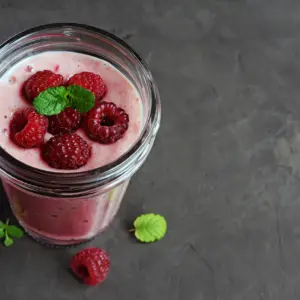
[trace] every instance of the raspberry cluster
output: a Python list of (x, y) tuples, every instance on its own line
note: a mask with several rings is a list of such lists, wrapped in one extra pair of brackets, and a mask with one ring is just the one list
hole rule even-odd
[[(87, 141), (75, 132), (82, 126), (89, 138), (102, 144), (111, 144), (122, 138), (128, 128), (129, 122), (129, 116), (123, 109), (110, 102), (103, 101), (103, 98), (107, 92), (107, 88), (102, 78), (97, 74), (89, 72), (82, 72), (74, 75), (65, 82), (63, 76), (48, 70), (36, 72), (23, 84), (24, 94), (30, 103), (43, 92), (50, 88), (64, 86), (77, 85), (91, 92), (95, 98), (95, 106), (86, 114), (82, 115), (78, 110), (68, 107), (58, 114), (49, 116), (45, 116), (38, 113), (33, 107), (21, 108), (14, 113), (10, 121), (10, 138), (14, 143), (23, 148), (28, 148), (39, 147), (41, 150), (41, 157), (52, 167), (58, 169), (76, 169), (85, 165), (91, 157), (91, 148)], [(48, 141), (44, 141), (47, 132), (53, 135)], [(81, 122), (84, 117), (85, 122)]]

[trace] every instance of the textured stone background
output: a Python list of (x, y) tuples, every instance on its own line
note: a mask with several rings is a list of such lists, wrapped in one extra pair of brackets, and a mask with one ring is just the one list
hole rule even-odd
[[(0, 40), (4, 39), (21, 30), (36, 25), (57, 21), (86, 23), (109, 30), (124, 39), (146, 58), (159, 85), (163, 106), (162, 124), (155, 147), (146, 163), (133, 179), (119, 213), (110, 229), (91, 244), (107, 249), (112, 259), (112, 269), (106, 282), (95, 289), (80, 284), (68, 273), (67, 264), (75, 249), (53, 250), (42, 247), (26, 237), (9, 250), (0, 246), (0, 299), (65, 300), (69, 299), (142, 300), (293, 300), (300, 299), (300, 184), (300, 124), (299, 120), (300, 64), (300, 2), (292, 0), (149, 0), (145, 1), (101, 0), (88, 1), (56, 0), (13, 1), (0, 0)], [(142, 246), (129, 237), (124, 225), (140, 212), (157, 212), (166, 216), (169, 226), (168, 234), (162, 242)]]

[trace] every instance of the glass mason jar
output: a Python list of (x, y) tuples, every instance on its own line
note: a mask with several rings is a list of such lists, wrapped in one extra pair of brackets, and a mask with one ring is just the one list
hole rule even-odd
[(34, 28), (19, 34), (2, 44), (0, 48), (0, 77), (16, 63), (27, 57), (47, 51), (69, 51), (82, 53), (101, 58), (112, 64), (130, 80), (136, 88), (140, 95), (143, 107), (144, 123), (143, 129), (136, 143), (124, 154), (115, 161), (107, 165), (89, 171), (69, 173), (51, 172), (37, 169), (17, 160), (0, 147), (0, 176), (13, 212), (19, 222), (28, 234), (41, 243), (53, 245), (71, 245), (81, 243), (92, 239), (106, 228), (117, 212), (131, 177), (140, 167), (147, 157), (152, 147), (160, 124), (161, 110), (158, 91), (151, 74), (145, 62), (124, 42), (108, 32), (92, 27), (84, 25), (63, 23), (46, 25)]

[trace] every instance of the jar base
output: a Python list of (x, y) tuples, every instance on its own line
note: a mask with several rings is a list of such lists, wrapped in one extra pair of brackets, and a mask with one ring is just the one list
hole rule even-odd
[(80, 245), (85, 244), (95, 239), (95, 237), (89, 238), (90, 239), (78, 240), (59, 240), (42, 237), (42, 236), (36, 233), (31, 230), (29, 230), (25, 227), (23, 227), (23, 228), (27, 235), (33, 239), (33, 240), (42, 245), (49, 248), (68, 248), (75, 247)]

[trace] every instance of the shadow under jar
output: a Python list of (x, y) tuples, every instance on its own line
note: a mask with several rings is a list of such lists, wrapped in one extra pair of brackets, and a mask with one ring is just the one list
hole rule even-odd
[(124, 154), (116, 160), (104, 166), (89, 171), (64, 173), (47, 171), (34, 168), (16, 159), (0, 147), (0, 176), (13, 212), (19, 222), (24, 228), (26, 232), (40, 243), (52, 245), (73, 245), (88, 241), (104, 230), (109, 224), (117, 212), (131, 177), (140, 167), (147, 157), (152, 147), (159, 127), (161, 112), (159, 95), (151, 74), (144, 61), (124, 42), (108, 32), (92, 27), (84, 25), (62, 23), (64, 24), (50, 24), (31, 29), (15, 36), (0, 46), (0, 77), (19, 61), (34, 55), (49, 51), (68, 51), (86, 54), (107, 61), (118, 69), (134, 86), (140, 95), (144, 119), (144, 124), (140, 135), (135, 144)]

